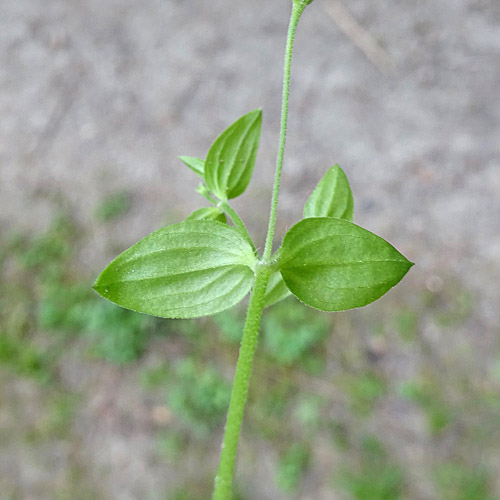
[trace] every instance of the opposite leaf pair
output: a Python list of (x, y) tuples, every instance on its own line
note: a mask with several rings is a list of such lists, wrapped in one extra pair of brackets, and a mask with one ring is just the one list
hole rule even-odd
[[(147, 236), (117, 257), (100, 275), (94, 287), (104, 297), (128, 309), (167, 318), (191, 318), (217, 313), (238, 303), (253, 287), (257, 266), (269, 266), (273, 269), (268, 285), (264, 306), (269, 306), (292, 293), (305, 304), (326, 311), (338, 311), (363, 306), (377, 299), (402, 279), (412, 264), (385, 240), (352, 223), (353, 199), (347, 178), (339, 166), (332, 167), (324, 176), (305, 204), (304, 219), (289, 230), (271, 262), (262, 262), (256, 254), (254, 245), (242, 221), (226, 201), (241, 194), (247, 188), (254, 167), (260, 135), (261, 111), (257, 110), (243, 116), (218, 137), (210, 149), (205, 160), (181, 156), (181, 160), (206, 182), (197, 190), (216, 206), (198, 209), (183, 223), (168, 226)], [(234, 222), (235, 228), (226, 224), (226, 214)]]

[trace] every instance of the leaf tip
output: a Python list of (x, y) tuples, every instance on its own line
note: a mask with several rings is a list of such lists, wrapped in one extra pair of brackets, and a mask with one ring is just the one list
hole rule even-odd
[(102, 297), (105, 298), (107, 298), (102, 288), (94, 284), (91, 288), (98, 294)]
[(257, 108), (249, 113), (249, 114), (254, 115), (258, 118), (257, 119), (261, 120), (263, 111), (262, 112), (262, 108)]
[(190, 165), (190, 161), (192, 158), (188, 156), (184, 155), (178, 155), (178, 159), (182, 162), (187, 166), (191, 168)]
[(101, 273), (97, 278), (93, 285), (92, 284), (91, 288), (100, 295), (105, 298), (109, 298), (107, 296), (109, 292), (108, 288), (106, 286), (102, 281), (102, 277), (103, 273)]

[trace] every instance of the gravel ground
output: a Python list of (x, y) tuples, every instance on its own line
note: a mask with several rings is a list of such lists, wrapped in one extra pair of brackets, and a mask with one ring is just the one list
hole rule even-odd
[[(261, 106), (264, 111), (263, 136), (253, 182), (244, 197), (236, 202), (260, 243), (264, 236), (278, 133), (283, 49), (290, 1), (117, 0), (0, 0), (0, 225), (7, 229), (19, 227), (34, 229), (45, 226), (50, 218), (51, 200), (57, 192), (67, 197), (77, 218), (88, 227), (95, 204), (107, 194), (121, 189), (132, 191), (135, 205), (129, 218), (113, 227), (111, 235), (98, 228), (81, 251), (81, 267), (91, 271), (107, 261), (106, 243), (110, 238), (128, 245), (166, 221), (178, 220), (198, 206), (194, 175), (177, 160), (177, 154), (203, 156), (216, 135), (243, 113)], [(299, 218), (304, 201), (325, 170), (336, 162), (343, 167), (352, 183), (356, 204), (356, 222), (387, 238), (417, 265), (400, 289), (408, 295), (412, 288), (447, 288), (458, 280), (475, 295), (475, 322), (464, 328), (463, 335), (479, 333), (479, 352), (488, 351), (498, 334), (500, 291), (500, 2), (496, 0), (388, 1), (350, 0), (347, 7), (358, 24), (355, 30), (336, 0), (316, 0), (305, 13), (298, 32), (291, 97), (289, 138), (279, 210), (279, 232)], [(98, 456), (102, 436), (87, 445), (99, 468), (110, 458)], [(113, 498), (146, 498), (129, 486)], [(121, 483), (110, 473), (107, 486)], [(138, 434), (139, 449), (149, 446)]]

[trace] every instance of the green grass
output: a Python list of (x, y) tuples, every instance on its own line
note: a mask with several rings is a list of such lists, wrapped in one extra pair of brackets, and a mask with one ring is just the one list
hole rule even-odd
[[(206, 495), (201, 495), (197, 493), (193, 493), (189, 488), (183, 488), (178, 490), (172, 495), (167, 497), (165, 500), (207, 500)], [(238, 491), (233, 491), (232, 495), (230, 500), (244, 500), (244, 498), (240, 495)]]
[(408, 382), (400, 386), (400, 394), (404, 397), (412, 401), (421, 407), (426, 414), (430, 432), (434, 435), (439, 434), (446, 430), (449, 425), (454, 421), (454, 416), (452, 408), (444, 401), (439, 385), (434, 381), (428, 378), (422, 379), (416, 382)]
[(472, 469), (456, 463), (451, 462), (438, 465), (435, 475), (435, 481), (441, 500), (499, 500), (500, 497), (493, 495), (491, 491), (491, 480), (489, 472), (485, 468), (481, 467)]
[[(263, 316), (261, 336), (261, 347), (270, 361), (284, 367), (289, 367), (297, 365), (310, 372), (317, 373), (321, 372), (324, 364), (323, 356), (324, 346), (331, 329), (331, 321), (327, 315), (310, 309), (306, 307), (293, 298), (289, 298), (265, 311)], [(220, 333), (221, 340), (231, 345), (239, 345), (241, 338), (244, 321), (244, 312), (242, 308), (237, 307), (213, 316), (212, 321)]]
[(48, 394), (44, 403), (44, 413), (40, 415), (35, 428), (31, 429), (25, 438), (31, 442), (42, 442), (67, 436), (73, 422), (77, 406), (80, 400), (78, 394), (59, 390), (52, 389)]
[(347, 377), (344, 385), (347, 393), (350, 407), (354, 414), (361, 416), (367, 416), (371, 414), (376, 403), (387, 391), (386, 382), (380, 375), (369, 370), (364, 372), (353, 374)]
[(168, 429), (160, 432), (157, 438), (157, 450), (160, 456), (166, 459), (170, 463), (175, 463), (179, 461), (185, 451), (188, 444), (188, 441), (184, 433), (178, 431), (173, 429)]
[(160, 388), (165, 386), (171, 379), (171, 371), (170, 367), (166, 362), (162, 362), (146, 368), (142, 370), (140, 377), (141, 385), (147, 390), (151, 390)]
[(394, 314), (394, 323), (397, 331), (401, 339), (406, 342), (410, 342), (414, 341), (417, 335), (418, 331), (418, 325), (419, 315), (417, 310), (411, 309), (403, 309)]
[(355, 500), (403, 500), (403, 493), (404, 481), (402, 471), (398, 466), (391, 462), (381, 442), (372, 436), (363, 437), (357, 465), (350, 468), (345, 468), (336, 478), (336, 484), (347, 493)]
[(239, 345), (242, 337), (242, 332), (244, 324), (244, 315), (240, 307), (235, 307), (233, 308), (213, 316), (212, 320), (217, 328), (219, 329), (221, 340), (230, 344)]
[(303, 443), (295, 443), (288, 447), (278, 463), (278, 467), (275, 479), (276, 483), (281, 490), (287, 493), (293, 493), (297, 491), (299, 487), (303, 477), (307, 470), (310, 459), (310, 451), (308, 446)]
[(34, 378), (41, 383), (48, 383), (53, 379), (54, 353), (49, 349), (43, 347), (39, 347), (33, 344), (32, 339), (24, 335), (17, 335), (10, 330), (2, 330), (0, 333), (0, 364), (4, 367), (9, 368), (17, 374)]
[(319, 430), (323, 423), (322, 413), (322, 409), (325, 403), (324, 398), (313, 394), (304, 394), (300, 393), (297, 397), (293, 411), (294, 420), (299, 424), (307, 435), (312, 435)]
[(275, 379), (265, 378), (266, 374), (261, 372), (255, 374), (253, 387), (250, 390), (249, 406), (247, 414), (252, 430), (256, 434), (268, 439), (277, 440), (284, 439), (286, 435), (290, 430), (287, 424), (289, 406), (297, 391), (293, 386), (288, 377), (282, 376)]
[(315, 373), (322, 371), (323, 351), (324, 343), (330, 332), (330, 326), (326, 315), (317, 312), (305, 307), (293, 299), (287, 299), (265, 312), (262, 322), (262, 345), (269, 358), (280, 365), (288, 367), (298, 363), (304, 368)]
[(167, 398), (168, 405), (197, 437), (204, 437), (216, 427), (223, 424), (229, 403), (230, 391), (230, 385), (213, 366), (198, 366), (193, 358), (186, 358), (175, 363), (171, 387)]
[[(4, 360), (18, 372), (40, 379), (47, 378), (57, 355), (64, 347), (64, 337), (84, 336), (88, 341), (90, 353), (116, 363), (124, 363), (138, 358), (144, 350), (148, 339), (159, 330), (159, 321), (118, 307), (103, 300), (91, 290), (89, 279), (78, 275), (74, 267), (75, 255), (81, 233), (68, 216), (58, 214), (46, 232), (35, 236), (21, 235), (10, 239), (6, 246), (4, 261), (10, 269), (9, 279), (3, 278), (0, 287), (0, 331), (5, 331), (0, 340), (0, 360)], [(31, 340), (38, 330), (57, 334), (55, 344), (46, 349), (36, 346)]]
[[(404, 464), (396, 465), (379, 441), (360, 437), (375, 416), (373, 411), (381, 398), (399, 396), (414, 403), (423, 412), (432, 438), (452, 443), (448, 452), (429, 465), (439, 500), (500, 500), (494, 496), (491, 475), (486, 466), (475, 465), (474, 457), (466, 464), (457, 459), (473, 448), (480, 449), (475, 456), (481, 456), (480, 430), (486, 445), (495, 448), (496, 416), (499, 400), (496, 385), (466, 386), (451, 372), (424, 369), (414, 380), (399, 385), (388, 380), (381, 369), (366, 358), (357, 328), (351, 328), (345, 336), (333, 329), (332, 316), (310, 311), (291, 298), (265, 312), (259, 346), (260, 354), (254, 367), (249, 406), (243, 425), (249, 436), (271, 441), (282, 450), (275, 478), (277, 486), (291, 498), (297, 495), (314, 453), (308, 444), (321, 432), (329, 433), (333, 449), (344, 457), (342, 470), (336, 474), (335, 487), (354, 500), (410, 500), (405, 495)], [(172, 425), (158, 430), (158, 455), (170, 464), (180, 464), (184, 453), (193, 446), (205, 446), (212, 432), (222, 430), (229, 397), (231, 370), (226, 374), (221, 368), (233, 364), (238, 352), (244, 313), (243, 308), (235, 308), (206, 320), (173, 322), (157, 320), (119, 308), (97, 296), (91, 289), (92, 277), (80, 273), (76, 254), (86, 233), (66, 215), (58, 213), (49, 227), (39, 234), (0, 234), (0, 366), (11, 375), (36, 380), (47, 394), (45, 409), (36, 426), (26, 432), (26, 442), (37, 443), (56, 439), (69, 434), (79, 403), (79, 395), (68, 392), (59, 382), (62, 356), (77, 340), (82, 357), (96, 357), (124, 366), (141, 358), (152, 338), (174, 345), (176, 354), (140, 370), (140, 383), (145, 391), (152, 391), (177, 416)], [(472, 295), (461, 287), (429, 295), (424, 312), (404, 305), (380, 322), (380, 334), (389, 331), (395, 341), (427, 359), (426, 346), (422, 347), (419, 331), (423, 324), (419, 315), (426, 314), (446, 331), (469, 318), (473, 304)], [(318, 393), (314, 393), (314, 377), (326, 370), (326, 347), (328, 340), (335, 373), (328, 371)], [(202, 486), (180, 492), (169, 499), (207, 500)], [(472, 393), (475, 408), (489, 408), (488, 412), (470, 414), (460, 400), (471, 401)], [(71, 498), (75, 490), (70, 488), (53, 495), (59, 499)], [(120, 216), (120, 210), (108, 210), (102, 221)], [(291, 435), (296, 444), (285, 447)], [(498, 373), (492, 370), (492, 380), (499, 378)]]
[(100, 222), (109, 222), (123, 216), (129, 212), (132, 207), (132, 195), (127, 191), (118, 191), (111, 194), (102, 200), (95, 208), (94, 213), (95, 218)]

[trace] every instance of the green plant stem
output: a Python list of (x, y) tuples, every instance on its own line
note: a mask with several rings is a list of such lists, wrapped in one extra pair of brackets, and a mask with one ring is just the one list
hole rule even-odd
[(239, 437), (248, 391), (252, 365), (257, 342), (261, 318), (264, 306), (264, 302), (267, 286), (272, 270), (269, 266), (260, 265), (257, 270), (255, 283), (249, 305), (233, 385), (221, 453), (219, 467), (215, 482), (213, 500), (230, 500), (236, 454)]
[(283, 83), (281, 121), (279, 145), (276, 164), (270, 215), (268, 229), (263, 256), (264, 262), (269, 262), (271, 255), (276, 223), (277, 210), (283, 163), (286, 140), (288, 118), (291, 66), (294, 42), (297, 25), (306, 5), (305, 2), (294, 0), (292, 12), (289, 24), (285, 56)]
[(256, 250), (255, 245), (243, 221), (235, 210), (231, 207), (227, 201), (221, 201), (216, 205), (221, 208), (231, 220), (235, 226), (239, 231), (245, 238), (252, 247), (255, 252)]
[(205, 184), (200, 184), (197, 188), (196, 190), (198, 194), (199, 194), (206, 199), (211, 203), (214, 205), (217, 205), (218, 201), (213, 197), (208, 189)]
[(218, 200), (214, 198), (208, 189), (203, 183), (197, 187), (197, 192), (215, 206), (221, 209), (231, 220), (235, 226), (245, 238), (251, 246), (254, 251), (256, 251), (256, 247), (243, 221), (236, 211), (230, 206), (227, 200)]
[[(230, 500), (236, 455), (243, 416), (247, 398), (252, 365), (255, 352), (268, 282), (273, 270), (269, 263), (271, 255), (276, 222), (277, 208), (286, 139), (292, 53), (297, 25), (306, 4), (303, 0), (294, 0), (287, 38), (284, 68), (281, 122), (281, 128), (269, 223), (262, 263), (258, 266), (255, 283), (250, 300), (234, 379), (224, 435), (218, 472), (215, 481), (213, 500)], [(240, 221), (246, 233), (246, 228), (237, 214), (228, 206), (223, 208), (238, 228)], [(228, 207), (236, 215), (236, 219), (227, 211)]]

